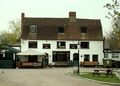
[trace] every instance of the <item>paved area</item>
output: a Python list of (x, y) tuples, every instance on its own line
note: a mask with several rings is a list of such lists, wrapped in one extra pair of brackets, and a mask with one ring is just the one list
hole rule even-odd
[[(102, 84), (104, 83), (96, 82), (94, 81), (81, 78), (75, 77), (68, 75), (69, 72), (73, 72), (73, 68), (55, 68), (49, 69), (49, 68), (47, 69), (0, 69), (0, 86), (113, 86), (115, 85)], [(86, 68), (82, 68), (81, 71), (91, 71), (94, 69)]]

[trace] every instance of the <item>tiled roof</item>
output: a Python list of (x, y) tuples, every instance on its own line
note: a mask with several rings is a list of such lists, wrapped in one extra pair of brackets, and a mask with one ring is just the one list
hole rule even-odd
[[(38, 18), (26, 17), (22, 17), (22, 32), (21, 37), (22, 39), (31, 40), (103, 40), (103, 36), (101, 24), (100, 20), (96, 19), (76, 19), (76, 22), (71, 22), (70, 23), (69, 18)], [(30, 34), (30, 25), (37, 25), (37, 34)], [(87, 27), (87, 33), (85, 34), (81, 34), (80, 26), (81, 27)], [(59, 34), (57, 31), (59, 27), (64, 27), (64, 34)]]
[(3, 46), (2, 49), (5, 49), (10, 51), (8, 52), (12, 52), (16, 53), (20, 52), (20, 51), (14, 48), (7, 46)]

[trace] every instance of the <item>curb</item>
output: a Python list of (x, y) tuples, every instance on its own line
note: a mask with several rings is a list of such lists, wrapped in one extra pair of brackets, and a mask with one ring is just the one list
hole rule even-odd
[(73, 75), (72, 73), (68, 73), (70, 74), (66, 74), (77, 78), (86, 79), (84, 80), (94, 81), (99, 83), (111, 85), (115, 85), (120, 86), (120, 83), (116, 83), (108, 82), (100, 81), (87, 78), (81, 77), (82, 76)]

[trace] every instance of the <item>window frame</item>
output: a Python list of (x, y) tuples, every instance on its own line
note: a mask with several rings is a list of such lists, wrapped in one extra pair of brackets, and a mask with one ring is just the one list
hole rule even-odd
[(69, 48), (72, 49), (78, 49), (77, 46), (77, 44), (69, 44)]
[(119, 58), (119, 54), (117, 53), (112, 53), (112, 58)]
[(63, 34), (65, 32), (64, 27), (60, 26), (62, 27), (58, 27), (58, 31), (57, 29), (58, 34)]
[(30, 33), (37, 33), (37, 25), (30, 25)]
[(42, 47), (43, 45), (43, 49), (51, 49), (51, 45), (49, 44), (43, 44)]
[(104, 58), (109, 58), (109, 54), (107, 53), (106, 52)]
[[(66, 42), (64, 41), (57, 41), (57, 49), (65, 49), (66, 47)], [(61, 44), (61, 43), (65, 43), (63, 47)]]
[[(89, 54), (85, 54), (84, 53), (84, 61), (88, 61), (89, 63), (90, 59), (90, 55)], [(85, 57), (85, 56), (89, 56), (87, 57)], [(88, 58), (88, 60), (85, 59)]]
[[(98, 54), (93, 54), (92, 57), (92, 61), (98, 62)], [(97, 61), (96, 59), (95, 55), (96, 57), (97, 55)], [(94, 60), (94, 58), (95, 58), (95, 59)]]
[[(37, 48), (38, 46), (38, 45), (37, 41), (29, 41), (28, 44), (28, 48)], [(34, 44), (29, 44), (32, 43)]]
[(80, 27), (81, 34), (86, 34), (87, 32), (87, 27), (85, 26), (81, 26), (83, 27)]
[[(90, 47), (90, 43), (88, 42), (81, 42), (80, 45), (81, 49), (89, 49)], [(83, 43), (84, 43), (84, 44), (83, 45)], [(85, 43), (86, 43), (86, 44), (85, 45)], [(86, 46), (86, 47), (85, 48), (85, 46)]]

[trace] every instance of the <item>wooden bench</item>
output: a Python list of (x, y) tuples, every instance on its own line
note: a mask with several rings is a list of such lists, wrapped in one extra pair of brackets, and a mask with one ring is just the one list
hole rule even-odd
[(113, 69), (109, 69), (103, 70), (95, 69), (93, 73), (93, 77), (95, 75), (100, 76), (98, 75), (105, 74), (108, 78), (108, 75), (111, 75), (113, 78)]
[(23, 62), (21, 63), (22, 67), (32, 67), (32, 63), (30, 62)]
[(22, 62), (21, 65), (23, 67), (40, 67), (41, 65), (41, 63), (37, 62)]
[(84, 67), (85, 66), (98, 66), (98, 62), (94, 61), (92, 62), (86, 61), (82, 63)]

